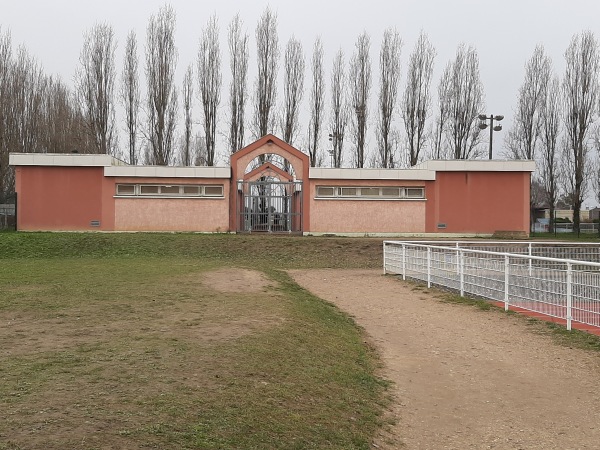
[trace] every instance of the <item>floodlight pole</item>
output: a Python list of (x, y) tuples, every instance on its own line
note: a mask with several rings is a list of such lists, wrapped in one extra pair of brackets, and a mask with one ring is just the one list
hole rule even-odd
[(504, 116), (502, 115), (498, 115), (494, 116), (494, 115), (487, 116), (484, 114), (480, 114), (478, 117), (480, 121), (479, 128), (484, 129), (488, 127), (488, 125), (486, 122), (488, 119), (490, 122), (489, 127), (490, 131), (489, 144), (489, 159), (492, 160), (493, 154), (492, 156), (493, 142), (493, 131), (498, 131), (502, 130), (502, 125), (498, 124), (498, 125), (494, 127), (494, 120), (499, 121), (503, 120)]
[(340, 135), (342, 134), (335, 132), (333, 132), (329, 134), (329, 140), (332, 144), (332, 149), (330, 150), (331, 162), (331, 167), (335, 167), (337, 161), (337, 157), (336, 152), (337, 142), (343, 140), (343, 135)]

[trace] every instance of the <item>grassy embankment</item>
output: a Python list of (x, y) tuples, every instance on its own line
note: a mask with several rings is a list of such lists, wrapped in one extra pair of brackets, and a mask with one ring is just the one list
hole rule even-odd
[[(377, 376), (378, 359), (351, 318), (297, 286), (282, 269), (322, 267), (381, 267), (381, 240), (176, 234), (1, 233), (0, 246), (0, 449), (128, 448), (285, 449), (322, 448), (367, 449), (382, 423), (387, 400), (386, 382)], [(233, 268), (258, 270), (263, 275), (248, 280), (248, 287), (216, 288), (209, 281)]]

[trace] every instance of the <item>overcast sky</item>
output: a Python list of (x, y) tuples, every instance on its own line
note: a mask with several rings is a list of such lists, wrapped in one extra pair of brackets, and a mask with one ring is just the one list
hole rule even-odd
[[(523, 80), (524, 66), (537, 44), (542, 44), (553, 60), (556, 71), (561, 77), (564, 70), (564, 53), (573, 35), (584, 30), (592, 30), (600, 38), (600, 0), (506, 0), (502, 1), (448, 0), (406, 0), (384, 1), (327, 0), (279, 1), (264, 2), (258, 1), (207, 0), (201, 1), (175, 0), (170, 2), (177, 14), (176, 44), (179, 52), (178, 74), (180, 80), (186, 66), (195, 61), (200, 33), (210, 16), (216, 12), (221, 29), (224, 73), (227, 69), (226, 29), (232, 17), (239, 11), (250, 36), (250, 64), (255, 65), (254, 30), (259, 17), (268, 4), (278, 15), (280, 45), (282, 49), (292, 34), (302, 41), (308, 61), (315, 38), (320, 35), (324, 45), (328, 84), (331, 61), (338, 48), (342, 47), (349, 59), (358, 35), (364, 31), (370, 34), (374, 81), (371, 96), (375, 98), (377, 91), (378, 53), (384, 30), (394, 26), (401, 34), (403, 41), (402, 61), (403, 71), (401, 84), (403, 89), (406, 63), (421, 29), (425, 32), (437, 51), (433, 88), (436, 93), (441, 70), (454, 55), (460, 43), (473, 44), (479, 52), (481, 76), (485, 91), (485, 113), (505, 115), (504, 130), (494, 134), (494, 152), (498, 157), (502, 152), (504, 136), (510, 125), (518, 89)], [(127, 34), (132, 28), (137, 32), (139, 49), (143, 52), (146, 28), (150, 16), (157, 13), (165, 1), (147, 0), (107, 0), (90, 2), (85, 0), (5, 1), (0, 10), (0, 21), (3, 31), (10, 30), (14, 45), (23, 44), (42, 65), (46, 74), (59, 74), (67, 84), (72, 84), (85, 31), (100, 22), (112, 24), (117, 40), (117, 72), (121, 71), (123, 49)], [(221, 126), (225, 125), (224, 107), (227, 95), (223, 91)], [(372, 110), (369, 127), (374, 128), (375, 114)], [(373, 148), (375, 143), (372, 137), (368, 145)]]

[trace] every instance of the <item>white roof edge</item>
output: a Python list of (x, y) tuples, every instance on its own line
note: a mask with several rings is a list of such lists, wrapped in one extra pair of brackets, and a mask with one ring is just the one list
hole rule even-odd
[(104, 168), (104, 175), (110, 177), (147, 177), (151, 178), (155, 177), (160, 178), (231, 178), (231, 167), (208, 167), (204, 166), (200, 167), (196, 166), (192, 167), (160, 166), (113, 166)]
[(426, 181), (435, 180), (435, 171), (424, 169), (367, 169), (345, 168), (309, 168), (309, 179), (337, 179), (360, 180), (417, 180)]
[(479, 171), (502, 172), (534, 172), (536, 169), (536, 163), (532, 160), (430, 160), (419, 164), (413, 168), (426, 169), (437, 171)]
[(13, 166), (42, 166), (97, 167), (122, 166), (126, 163), (110, 155), (104, 154), (83, 154), (71, 153), (67, 154), (51, 153), (9, 153), (9, 164)]

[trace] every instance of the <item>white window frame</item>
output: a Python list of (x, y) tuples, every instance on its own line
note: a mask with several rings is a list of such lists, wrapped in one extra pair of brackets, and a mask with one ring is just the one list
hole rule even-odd
[[(342, 186), (318, 185), (316, 188), (316, 199), (356, 200), (425, 200), (425, 186)], [(384, 195), (384, 189), (397, 189), (397, 195)], [(419, 191), (421, 195), (414, 195), (415, 191)], [(332, 194), (324, 194), (325, 189)], [(355, 190), (353, 194), (349, 194), (349, 190)], [(365, 190), (364, 196), (363, 189)]]
[[(141, 198), (224, 198), (224, 185), (186, 184), (168, 184), (146, 183), (117, 183), (115, 189), (115, 197), (132, 198), (132, 197)], [(119, 191), (121, 186), (133, 186), (135, 192), (131, 193), (120, 193)], [(144, 187), (157, 187), (157, 192), (147, 193), (143, 193), (142, 191)], [(220, 190), (220, 194), (212, 193), (206, 193), (206, 188), (217, 188)], [(178, 187), (178, 192), (162, 192), (163, 188), (173, 189), (174, 187)], [(196, 193), (186, 193), (184, 189), (191, 187), (197, 189)]]

